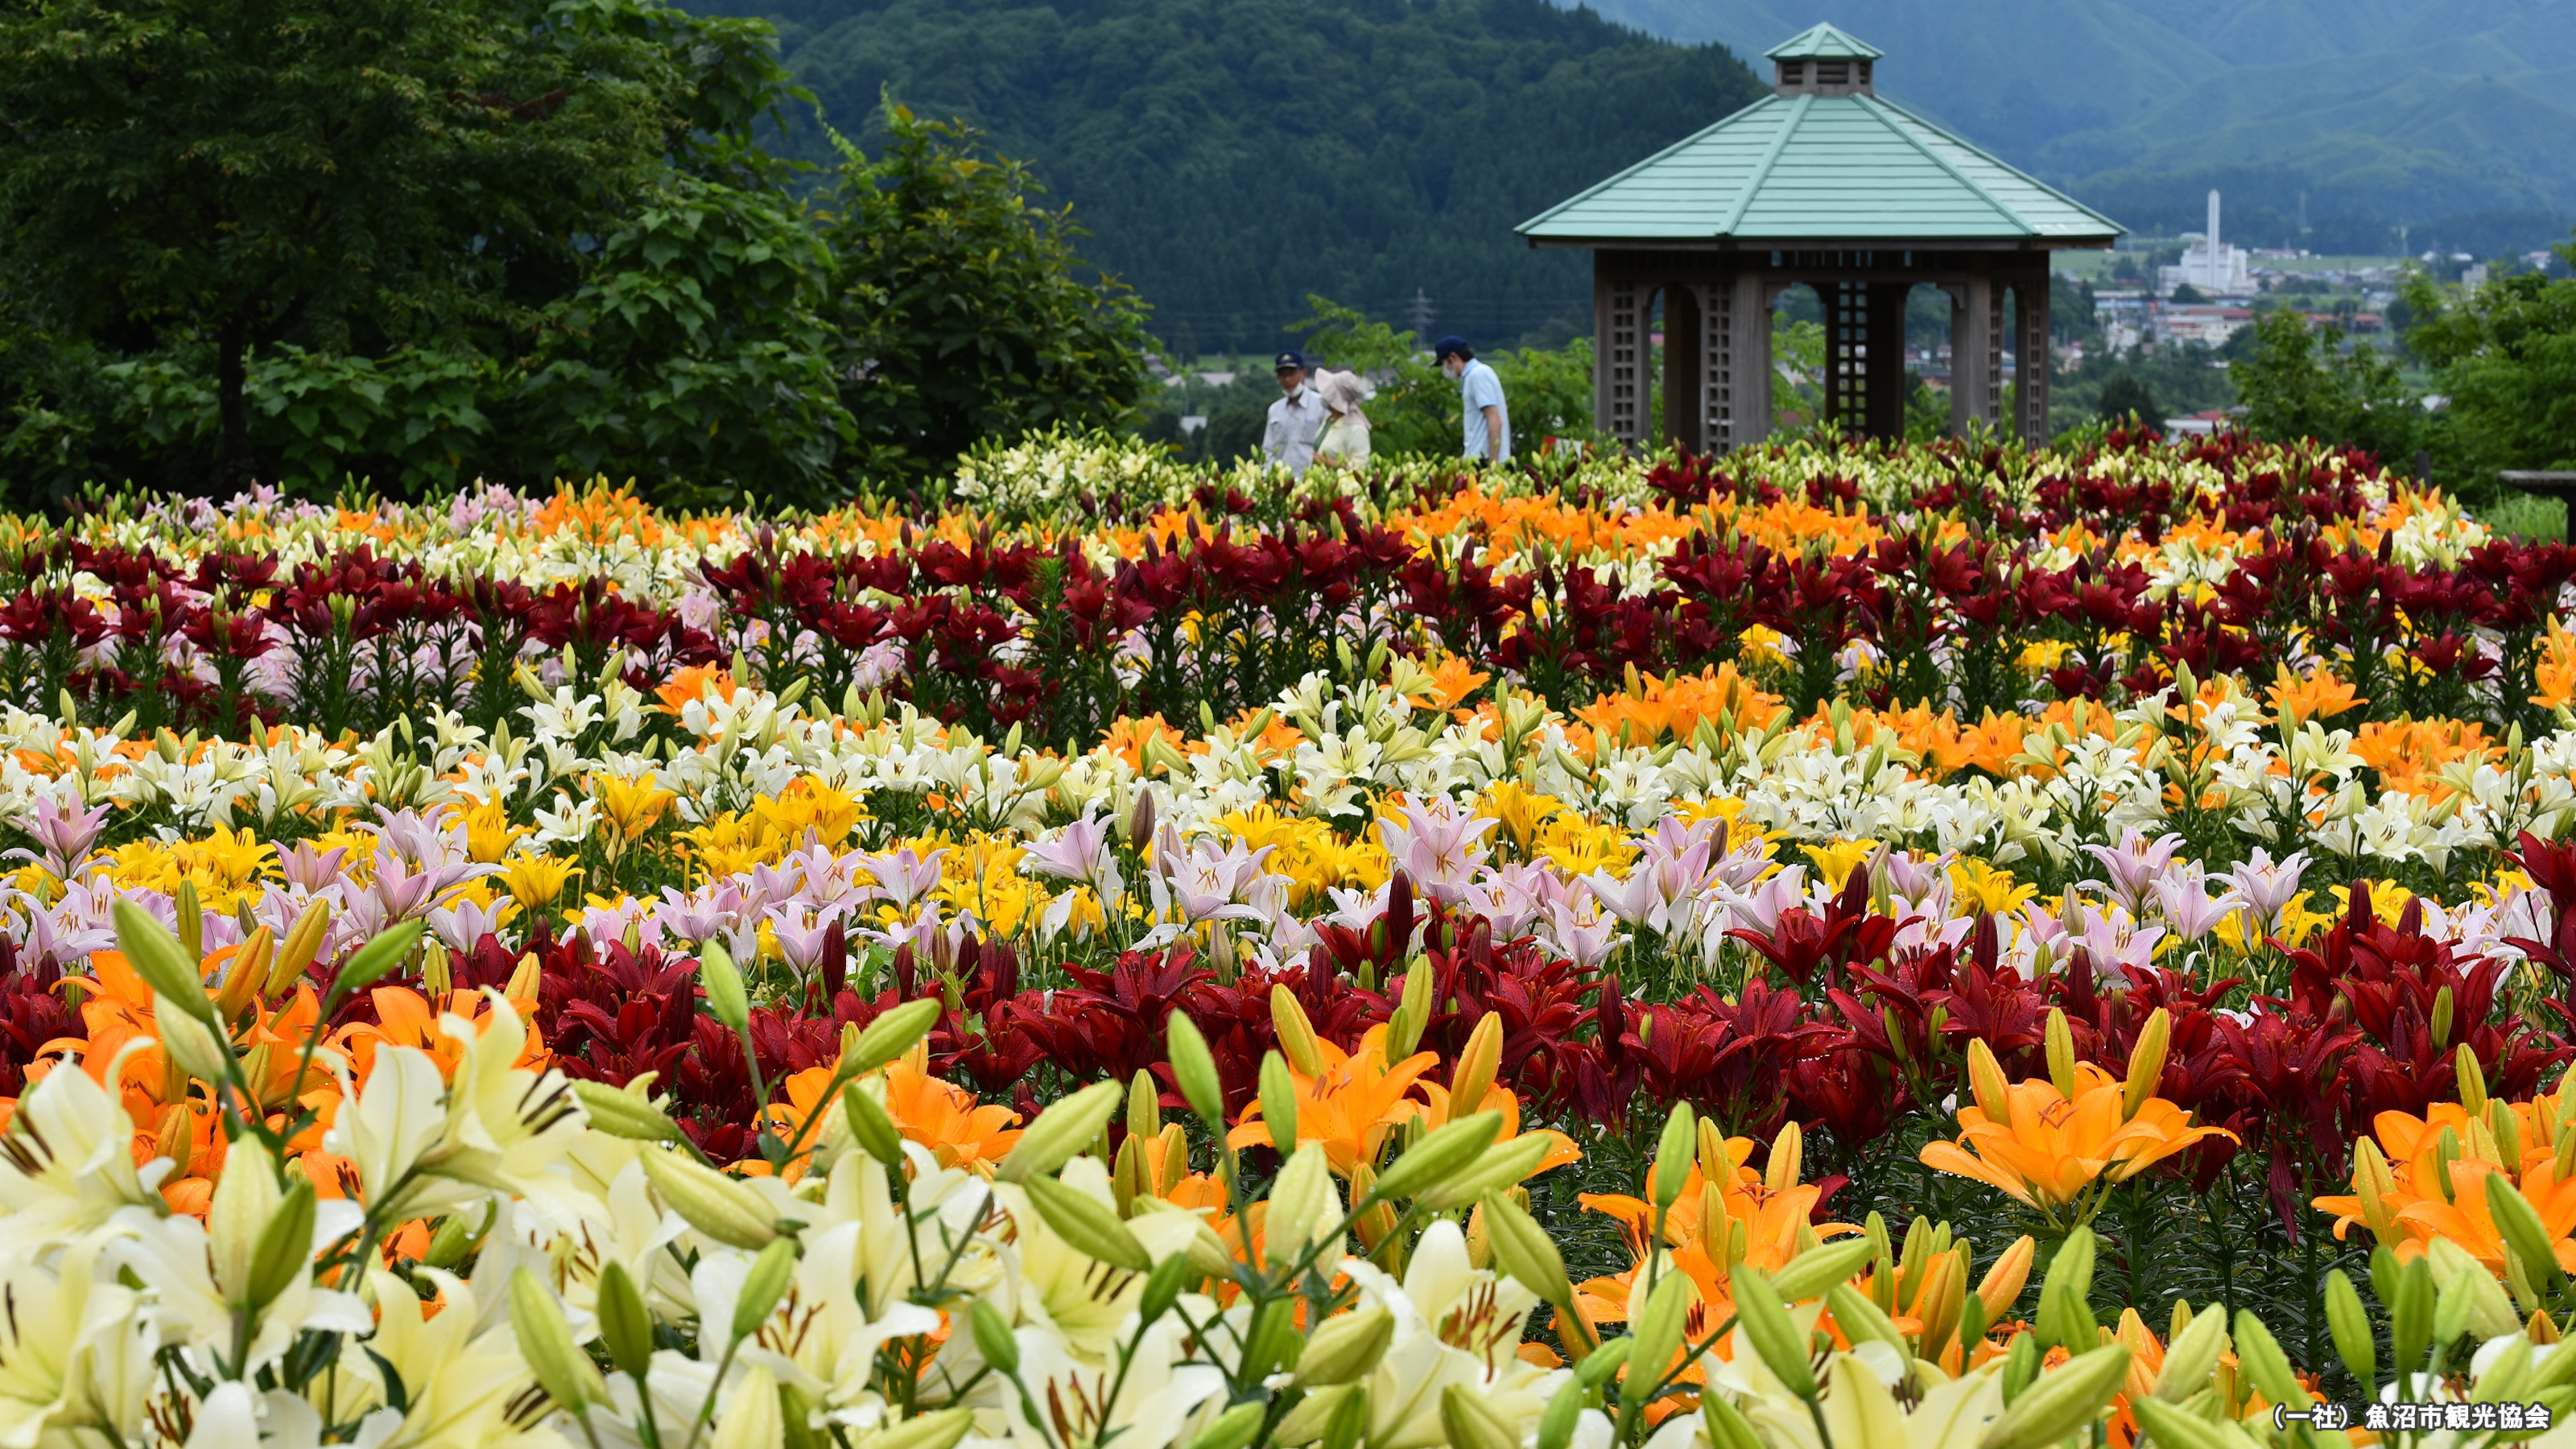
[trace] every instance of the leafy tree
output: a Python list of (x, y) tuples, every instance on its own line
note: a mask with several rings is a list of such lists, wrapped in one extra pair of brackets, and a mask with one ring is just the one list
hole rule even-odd
[(977, 132), (963, 124), (925, 120), (888, 100), (881, 111), (883, 145), (874, 159), (843, 139), (841, 170), (822, 204), (819, 235), (836, 269), (826, 318), (848, 341), (840, 395), (854, 423), (856, 469), (865, 474), (915, 481), (948, 464), (979, 439), (1054, 426), (1101, 426), (1128, 421), (1145, 393), (1145, 308), (1127, 288), (1084, 267), (1072, 244), (1082, 233), (1067, 210), (1046, 210), (1028, 200), (1040, 188), (1022, 164), (981, 156)]
[(2166, 418), (2150, 384), (2131, 370), (2122, 369), (2103, 383), (2097, 404), (2099, 417), (2113, 423), (2124, 423), (2133, 418), (2157, 429), (2164, 428)]
[[(2417, 320), (2406, 339), (2411, 350), (2437, 370), (2435, 387), (2448, 396), (2450, 458), (2445, 459), (2480, 483), (2491, 483), (2496, 469), (2576, 469), (2576, 281), (2532, 272), (2496, 279), (2463, 296), (2449, 297), (2419, 276), (2403, 296)], [(2564, 244), (2557, 253), (2576, 265), (2576, 244)]]
[(2286, 309), (2266, 313), (2254, 322), (2251, 350), (2231, 363), (2230, 374), (2245, 408), (2244, 425), (2259, 436), (2277, 439), (2309, 437), (2358, 446), (2391, 460), (2403, 459), (2423, 445), (2428, 435), (2426, 416), (2417, 398), (2405, 386), (2396, 363), (2380, 350), (2366, 345), (2347, 346), (2340, 328), (2312, 326), (2302, 314)]
[(507, 321), (517, 299), (578, 267), (578, 238), (608, 220), (689, 124), (665, 99), (680, 88), (670, 47), (655, 42), (646, 1), (550, 6), (530, 0), (32, 0), (0, 15), (0, 281), (16, 314), (123, 352), (202, 351), (211, 369), (221, 477), (245, 482), (255, 469), (249, 375), (256, 351), (286, 345), (375, 354), (446, 341), (478, 324)]

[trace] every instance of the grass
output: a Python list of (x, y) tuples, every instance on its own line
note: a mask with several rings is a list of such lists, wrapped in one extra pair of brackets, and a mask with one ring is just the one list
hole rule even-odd
[(2522, 541), (2564, 541), (2568, 534), (2568, 509), (2564, 501), (2518, 492), (2504, 492), (2494, 501), (2471, 508), (2475, 517), (2497, 532)]

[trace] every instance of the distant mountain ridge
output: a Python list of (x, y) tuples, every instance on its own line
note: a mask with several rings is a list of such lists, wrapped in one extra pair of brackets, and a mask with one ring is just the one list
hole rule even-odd
[(2254, 243), (2292, 240), (2303, 191), (2309, 220), (2411, 226), (2420, 242), (2468, 214), (2528, 214), (2520, 229), (2563, 232), (2576, 210), (2576, 0), (1949, 0), (1586, 0), (1603, 17), (1681, 42), (1722, 42), (1758, 66), (1761, 51), (1814, 22), (1827, 19), (1889, 53), (1877, 72), (1880, 90), (2146, 232), (2194, 226), (2208, 185), (2225, 188), (2237, 236)]

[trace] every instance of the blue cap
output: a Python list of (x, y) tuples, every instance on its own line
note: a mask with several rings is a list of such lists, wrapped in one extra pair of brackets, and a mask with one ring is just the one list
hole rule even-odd
[(1468, 357), (1472, 355), (1469, 345), (1463, 337), (1453, 334), (1440, 338), (1434, 346), (1435, 361), (1444, 361), (1453, 356)]
[(1295, 349), (1288, 349), (1279, 354), (1274, 371), (1299, 370), (1306, 370), (1308, 365), (1301, 352)]

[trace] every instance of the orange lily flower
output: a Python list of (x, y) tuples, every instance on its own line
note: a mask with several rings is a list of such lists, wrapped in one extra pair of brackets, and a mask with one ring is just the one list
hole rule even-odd
[[(1390, 1134), (1425, 1107), (1411, 1095), (1424, 1073), (1440, 1062), (1436, 1052), (1418, 1052), (1390, 1066), (1385, 1053), (1386, 1025), (1371, 1026), (1355, 1052), (1346, 1053), (1330, 1042), (1318, 1039), (1315, 1044), (1323, 1071), (1313, 1078), (1290, 1069), (1297, 1092), (1297, 1136), (1300, 1143), (1323, 1143), (1331, 1170), (1346, 1180), (1359, 1162), (1374, 1162)], [(1270, 1142), (1267, 1124), (1261, 1120), (1261, 1104), (1255, 1099), (1227, 1139), (1236, 1148)]]
[(2041, 1077), (2007, 1087), (2000, 1119), (1978, 1105), (1961, 1105), (1958, 1115), (1961, 1132), (1959, 1142), (1935, 1142), (1922, 1149), (1919, 1160), (1933, 1169), (1985, 1182), (2042, 1214), (2052, 1227), (2081, 1225), (2098, 1209), (2103, 1191), (2206, 1138), (2233, 1135), (2219, 1128), (2190, 1126), (2189, 1115), (2165, 1099), (2146, 1097), (2133, 1117), (2124, 1114), (2123, 1083), (2091, 1063), (2078, 1063), (2073, 1096), (2061, 1094), (2052, 1082)]
[(1006, 1107), (979, 1105), (970, 1091), (927, 1074), (925, 1053), (920, 1048), (886, 1067), (886, 1108), (902, 1136), (931, 1148), (943, 1167), (964, 1167), (988, 1176), (1023, 1134), (1014, 1128), (1021, 1118)]

